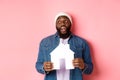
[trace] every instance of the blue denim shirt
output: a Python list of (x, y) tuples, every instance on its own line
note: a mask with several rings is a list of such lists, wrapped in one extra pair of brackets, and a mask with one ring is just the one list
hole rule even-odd
[[(70, 39), (68, 40), (68, 44), (70, 44), (70, 48), (73, 52), (74, 50), (75, 55), (74, 53), (74, 58), (83, 58), (84, 62), (87, 66), (86, 67), (84, 70), (78, 69), (80, 68), (71, 69), (70, 72), (70, 80), (82, 80), (82, 73), (89, 74), (93, 71), (93, 66), (91, 58), (90, 51), (89, 47), (86, 41), (83, 39), (71, 33)], [(40, 44), (38, 56), (36, 64), (36, 70), (40, 73), (45, 74), (45, 79), (43, 80), (57, 80), (56, 71), (57, 70), (54, 70), (48, 73), (45, 72), (43, 68), (43, 63), (46, 61), (51, 61), (50, 56), (50, 52), (56, 48), (59, 44), (60, 39), (57, 33), (56, 34), (49, 36), (48, 37), (43, 39)]]

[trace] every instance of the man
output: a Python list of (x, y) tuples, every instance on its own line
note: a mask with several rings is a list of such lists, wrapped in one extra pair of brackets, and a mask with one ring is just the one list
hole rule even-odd
[[(54, 34), (47, 37), (42, 40), (40, 44), (38, 56), (36, 64), (36, 68), (39, 73), (45, 74), (45, 79), (43, 80), (82, 80), (82, 73), (89, 74), (93, 71), (93, 66), (91, 58), (90, 51), (89, 47), (86, 41), (80, 37), (79, 37), (75, 35), (71, 32), (71, 27), (73, 23), (72, 20), (71, 16), (69, 14), (62, 12), (57, 15), (56, 15), (55, 19), (55, 23), (57, 32)], [(55, 65), (51, 60), (51, 56), (50, 53), (57, 48), (60, 48), (64, 50), (65, 46), (61, 47), (60, 44), (64, 44), (65, 45), (69, 44), (70, 50), (72, 50), (74, 53), (74, 59), (72, 60), (72, 64), (74, 67), (74, 69), (65, 69), (65, 60), (59, 60), (60, 62), (59, 64), (61, 65), (60, 69), (54, 69)], [(64, 54), (62, 55), (63, 57), (65, 56), (64, 53), (62, 53), (58, 52), (58, 56), (60, 54)], [(69, 58), (69, 56), (66, 57)]]

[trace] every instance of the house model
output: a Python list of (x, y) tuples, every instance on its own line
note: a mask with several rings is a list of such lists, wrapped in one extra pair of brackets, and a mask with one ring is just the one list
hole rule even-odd
[(59, 46), (54, 49), (50, 54), (51, 58), (51, 62), (53, 63), (53, 69), (60, 69), (60, 60), (63, 59), (65, 60), (65, 68), (68, 69), (74, 69), (74, 67), (72, 63), (72, 61), (74, 58), (74, 53), (70, 48), (69, 44), (59, 44)]

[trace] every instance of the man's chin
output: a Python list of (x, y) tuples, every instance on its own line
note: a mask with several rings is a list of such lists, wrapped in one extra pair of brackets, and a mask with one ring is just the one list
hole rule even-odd
[(60, 34), (64, 35), (67, 34), (67, 31), (60, 31)]
[(61, 38), (66, 38), (70, 35), (66, 33), (65, 33), (61, 33), (59, 34)]
[(68, 33), (64, 32), (59, 33), (62, 35), (66, 35)]

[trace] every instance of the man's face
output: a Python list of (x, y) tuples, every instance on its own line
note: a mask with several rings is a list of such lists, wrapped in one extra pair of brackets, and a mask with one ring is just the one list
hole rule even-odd
[(70, 32), (71, 27), (71, 23), (69, 19), (70, 18), (68, 18), (65, 16), (61, 16), (57, 18), (59, 19), (56, 20), (56, 28), (61, 38), (63, 38), (67, 36), (68, 36), (68, 35)]

